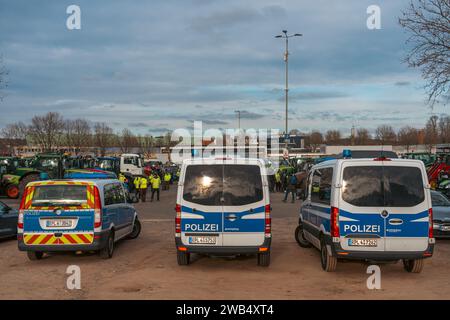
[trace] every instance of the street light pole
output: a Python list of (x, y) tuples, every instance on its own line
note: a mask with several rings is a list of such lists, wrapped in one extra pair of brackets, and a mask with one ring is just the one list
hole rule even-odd
[(288, 35), (287, 30), (283, 30), (283, 35), (278, 35), (274, 37), (277, 38), (284, 38), (285, 40), (285, 52), (284, 56), (285, 66), (285, 147), (287, 150), (288, 146), (288, 93), (289, 89), (288, 82), (288, 61), (289, 57), (288, 44), (289, 38), (293, 37), (302, 36), (302, 34), (298, 34), (298, 33), (290, 35)]

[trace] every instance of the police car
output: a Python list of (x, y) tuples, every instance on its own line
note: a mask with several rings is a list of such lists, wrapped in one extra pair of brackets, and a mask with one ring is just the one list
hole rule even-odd
[(307, 193), (300, 209), (299, 224), (295, 232), (295, 238), (301, 247), (314, 246), (320, 250), (322, 268), (327, 271), (334, 271), (339, 258), (378, 261), (396, 261), (402, 259), (406, 271), (417, 273), (422, 271), (424, 259), (432, 256), (434, 247), (432, 209), (428, 180), (423, 162), (416, 160), (392, 159), (381, 157), (370, 159), (351, 159), (351, 152), (346, 151), (347, 158), (326, 161), (312, 167), (307, 180)]
[(175, 241), (177, 249), (177, 260), (179, 265), (189, 265), (191, 253), (219, 255), (257, 254), (259, 266), (268, 266), (270, 262), (271, 226), (269, 191), (264, 161), (257, 159), (249, 159), (213, 158), (211, 159), (193, 159), (185, 160), (182, 164), (178, 186), (175, 227)]
[(73, 180), (53, 180), (32, 182), (27, 185), (20, 205), (18, 221), (18, 246), (20, 251), (26, 251), (30, 260), (38, 260), (42, 258), (45, 252), (66, 251), (98, 251), (102, 258), (112, 258), (116, 241), (126, 238), (134, 239), (138, 237), (141, 227), (137, 214), (133, 206), (128, 203), (125, 189), (122, 183), (116, 179), (102, 180), (91, 180), (75, 179)]

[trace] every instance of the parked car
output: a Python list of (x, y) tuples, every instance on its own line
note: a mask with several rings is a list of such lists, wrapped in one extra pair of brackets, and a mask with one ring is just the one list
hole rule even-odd
[(17, 233), (18, 211), (10, 207), (4, 203), (0, 201), (0, 239), (16, 237)]
[(395, 261), (402, 260), (406, 271), (415, 273), (422, 272), (423, 260), (432, 256), (435, 241), (433, 234), (431, 197), (424, 165), (422, 161), (384, 158), (353, 159), (349, 158), (325, 161), (312, 167), (308, 179), (307, 195), (301, 206), (298, 226), (295, 233), (295, 238), (301, 247), (315, 247), (320, 250), (322, 268), (329, 272), (335, 270), (339, 258), (378, 261)]
[(450, 238), (450, 200), (439, 192), (435, 191), (431, 191), (432, 204), (433, 208), (433, 224), (434, 234), (436, 238)]
[(97, 251), (102, 258), (112, 258), (116, 241), (126, 238), (134, 239), (139, 235), (141, 227), (136, 211), (127, 199), (126, 192), (122, 183), (117, 179), (109, 180), (55, 180), (32, 182), (27, 185), (20, 206), (18, 222), (18, 246), (20, 251), (26, 251), (30, 260), (38, 260), (42, 258), (45, 252), (62, 251)]

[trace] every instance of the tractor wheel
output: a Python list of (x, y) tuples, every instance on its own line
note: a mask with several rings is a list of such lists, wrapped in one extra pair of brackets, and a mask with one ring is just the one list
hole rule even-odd
[(13, 199), (17, 199), (19, 196), (19, 189), (18, 185), (12, 184), (10, 184), (6, 186), (6, 194), (8, 198)]
[(21, 179), (19, 183), (19, 191), (20, 195), (22, 195), (25, 189), (26, 185), (30, 182), (36, 181), (40, 179), (40, 175), (38, 174), (29, 174)]

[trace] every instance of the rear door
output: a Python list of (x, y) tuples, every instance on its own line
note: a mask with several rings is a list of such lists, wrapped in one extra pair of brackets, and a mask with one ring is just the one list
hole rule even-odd
[(183, 244), (193, 246), (222, 246), (223, 242), (223, 163), (217, 161), (213, 163), (206, 163), (190, 164), (186, 166), (184, 176), (182, 197), (180, 202), (181, 206), (181, 239)]
[(257, 164), (225, 164), (224, 169), (223, 192), (223, 246), (257, 246), (262, 245), (265, 239), (265, 209), (266, 201), (269, 197), (267, 190), (264, 186), (263, 177), (261, 170), (262, 168)]
[(28, 245), (60, 245), (83, 244), (89, 244), (93, 242), (94, 224), (94, 212), (93, 203), (89, 200), (93, 197), (87, 195), (93, 187), (87, 184), (75, 183), (65, 183), (55, 184), (50, 182), (28, 187), (25, 195), (26, 199), (24, 209), (24, 242)]
[(385, 219), (382, 215), (383, 210), (384, 196), (382, 161), (353, 161), (344, 161), (342, 165), (341, 176), (337, 181), (342, 181), (340, 191), (339, 204), (339, 223), (341, 247), (345, 250), (356, 251), (385, 251)]

